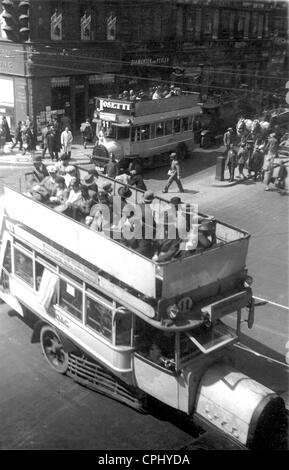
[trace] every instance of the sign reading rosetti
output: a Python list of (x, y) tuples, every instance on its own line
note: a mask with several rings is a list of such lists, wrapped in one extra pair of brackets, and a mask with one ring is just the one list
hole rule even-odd
[(124, 102), (116, 100), (112, 100), (108, 99), (98, 98), (97, 103), (97, 107), (98, 111), (103, 111), (109, 113), (127, 114), (131, 114), (130, 113), (132, 109), (133, 103), (128, 102)]

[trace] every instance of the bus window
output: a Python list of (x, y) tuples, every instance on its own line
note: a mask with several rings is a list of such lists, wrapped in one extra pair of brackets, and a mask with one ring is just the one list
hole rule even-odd
[(131, 139), (130, 137), (131, 142), (135, 142), (136, 136), (136, 127), (132, 127), (131, 130)]
[(37, 262), (35, 264), (35, 269), (36, 283), (36, 287), (35, 285), (37, 292), (39, 289), (40, 285), (44, 269), (44, 268), (45, 267)]
[(14, 254), (15, 256), (15, 275), (22, 279), (32, 287), (33, 287), (33, 263), (31, 258), (25, 254), (21, 252), (15, 248)]
[(114, 126), (117, 127), (117, 139), (120, 140), (128, 139), (129, 137), (130, 131), (130, 127), (128, 126), (122, 126), (124, 127), (118, 126)]
[(166, 121), (165, 124), (165, 135), (169, 135), (172, 134), (172, 121)]
[(132, 127), (131, 140), (133, 142), (135, 142), (140, 141), (141, 137), (141, 127), (137, 126), (139, 127)]
[(183, 119), (182, 117), (182, 131), (186, 131), (189, 130), (189, 121), (188, 117), (184, 117)]
[(181, 129), (181, 120), (180, 118), (178, 119), (174, 119), (174, 131), (175, 133), (179, 133)]
[(187, 336), (183, 333), (181, 333), (180, 338), (180, 360), (183, 361), (189, 360), (197, 355), (201, 354), (199, 350), (195, 344), (191, 342)]
[(95, 331), (111, 342), (112, 340), (112, 313), (111, 309), (105, 306), (93, 299), (87, 296), (86, 311), (86, 324), (90, 327)]
[(164, 123), (157, 123), (156, 126), (156, 137), (162, 137), (164, 134)]
[(65, 310), (68, 313), (81, 320), (82, 318), (82, 291), (71, 284), (65, 280), (60, 279), (59, 302), (59, 306)]
[(12, 269), (11, 256), (11, 245), (10, 241), (8, 241), (6, 247), (3, 263), (3, 268), (1, 274), (0, 283), (3, 287), (5, 289), (9, 289), (9, 272), (10, 274)]
[(156, 137), (156, 126), (153, 122), (153, 124), (151, 124), (150, 129), (150, 138), (153, 139)]
[(130, 312), (120, 312), (122, 313), (117, 313), (115, 319), (116, 323), (116, 346), (131, 346), (131, 340), (132, 320), (132, 316)]
[(148, 140), (149, 138), (149, 127), (151, 126), (147, 125), (143, 125), (141, 128), (141, 140)]

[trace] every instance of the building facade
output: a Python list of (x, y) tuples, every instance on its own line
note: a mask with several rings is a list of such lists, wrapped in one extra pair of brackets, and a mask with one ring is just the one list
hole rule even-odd
[(267, 95), (273, 104), (273, 96), (285, 96), (285, 87), (288, 68), (288, 3), (283, 1), (239, 0), (49, 0), (1, 0), (0, 22), (0, 113), (5, 113), (13, 129), (16, 122), (30, 116), (38, 128), (53, 115), (69, 114), (75, 130), (86, 117), (92, 117), (96, 96), (118, 92), (124, 89), (138, 88), (160, 83), (166, 84), (178, 82), (182, 88), (201, 92), (203, 100), (211, 96), (217, 100), (222, 100), (235, 93), (249, 91), (260, 94), (260, 103)]

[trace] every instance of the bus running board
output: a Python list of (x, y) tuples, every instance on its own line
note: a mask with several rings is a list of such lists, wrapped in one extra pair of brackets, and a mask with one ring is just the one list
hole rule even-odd
[(122, 384), (111, 374), (101, 366), (84, 355), (80, 356), (70, 353), (69, 357), (67, 375), (72, 378), (76, 382), (88, 388), (121, 402), (133, 408), (142, 413), (147, 413), (145, 406), (145, 395), (138, 392)]

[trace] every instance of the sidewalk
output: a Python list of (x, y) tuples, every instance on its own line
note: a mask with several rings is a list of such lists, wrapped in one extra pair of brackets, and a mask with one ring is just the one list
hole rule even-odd
[[(31, 166), (33, 159), (33, 155), (42, 155), (42, 150), (38, 144), (35, 151), (28, 152), (24, 155), (20, 152), (18, 148), (11, 150), (11, 143), (6, 143), (4, 149), (4, 153), (3, 150), (0, 154), (0, 166), (9, 166), (24, 167)], [(82, 144), (78, 143), (72, 144), (72, 153), (71, 160), (74, 164), (78, 164), (90, 161), (90, 156), (92, 153), (93, 146), (91, 145), (86, 149), (84, 149)], [(49, 164), (54, 164), (50, 157), (47, 151), (43, 162)]]

